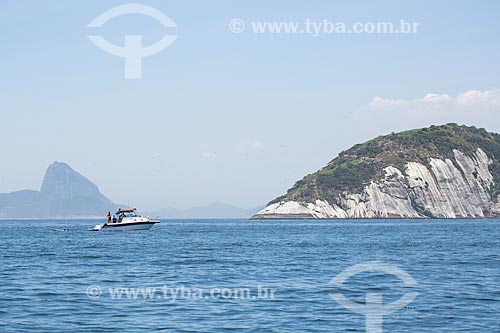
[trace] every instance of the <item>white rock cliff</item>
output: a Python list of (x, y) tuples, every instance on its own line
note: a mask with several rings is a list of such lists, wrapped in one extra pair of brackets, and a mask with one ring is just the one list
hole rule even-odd
[(428, 166), (415, 162), (406, 163), (406, 170), (399, 170), (393, 166), (385, 167), (385, 177), (377, 181), (373, 181), (359, 193), (343, 193), (333, 203), (322, 199), (311, 202), (283, 201), (271, 204), (253, 216), (253, 219), (318, 218), (316, 219), (335, 218), (424, 218), (428, 217), (443, 218), (480, 218), (493, 215), (500, 214), (500, 204), (495, 197), (493, 201), (489, 191), (493, 181), (493, 177), (489, 170), (491, 160), (483, 150), (477, 149), (473, 156), (469, 157), (459, 150), (454, 150), (454, 160), (431, 158)]

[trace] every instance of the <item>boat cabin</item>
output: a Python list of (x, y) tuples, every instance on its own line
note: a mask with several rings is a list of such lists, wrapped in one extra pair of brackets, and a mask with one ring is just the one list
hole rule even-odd
[(139, 216), (136, 213), (136, 208), (131, 208), (121, 209), (121, 208), (115, 213), (118, 217), (118, 221), (121, 222), (123, 218), (128, 217), (135, 217)]

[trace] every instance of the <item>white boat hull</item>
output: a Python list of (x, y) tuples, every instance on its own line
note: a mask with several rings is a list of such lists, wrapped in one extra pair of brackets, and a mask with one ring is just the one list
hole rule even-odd
[(92, 230), (93, 231), (128, 231), (149, 230), (156, 224), (160, 222), (152, 221), (148, 221), (150, 222), (141, 222), (119, 223), (115, 223), (100, 225), (95, 226)]
[(144, 230), (148, 230), (152, 228), (157, 222), (138, 222), (136, 223), (122, 223), (108, 224), (104, 226), (101, 230), (102, 231), (125, 231)]

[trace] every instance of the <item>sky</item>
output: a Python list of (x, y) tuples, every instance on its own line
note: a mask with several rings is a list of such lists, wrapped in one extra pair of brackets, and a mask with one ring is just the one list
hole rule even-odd
[[(98, 185), (102, 192), (116, 202), (125, 202), (148, 211), (165, 207), (186, 208), (219, 201), (247, 208), (262, 205), (282, 194), (302, 177), (323, 167), (341, 151), (370, 138), (395, 131), (451, 122), (481, 127), (500, 133), (500, 19), (500, 2), (496, 1), (142, 1), (134, 2), (157, 9), (174, 21), (177, 27), (166, 27), (152, 17), (140, 14), (119, 15), (98, 28), (88, 26), (91, 21), (110, 8), (130, 3), (125, 1), (48, 1), (0, 0), (1, 48), (0, 79), (0, 192), (39, 188), (46, 168), (53, 161), (65, 162)], [(252, 22), (339, 22), (351, 27), (356, 22), (418, 22), (418, 31), (408, 34), (358, 33), (255, 33)], [(167, 34), (177, 36), (176, 40), (164, 50), (142, 60), (142, 78), (125, 79), (123, 58), (106, 53), (89, 40), (88, 35), (100, 35), (111, 43), (123, 46), (125, 35), (141, 35), (144, 47), (155, 43)], [(244, 31), (232, 33), (230, 24), (235, 18), (244, 22)]]

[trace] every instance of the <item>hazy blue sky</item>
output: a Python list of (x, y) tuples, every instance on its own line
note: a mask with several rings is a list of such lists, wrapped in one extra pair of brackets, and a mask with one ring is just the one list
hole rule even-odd
[[(126, 15), (114, 18), (98, 30), (86, 27), (98, 14), (127, 1), (41, 1), (1, 0), (0, 5), (1, 38), (0, 130), (0, 192), (39, 187), (46, 167), (53, 161), (64, 161), (99, 185), (102, 192), (117, 202), (126, 202), (145, 209), (155, 209), (170, 206), (184, 208), (217, 200), (245, 207), (262, 204), (285, 192), (295, 181), (323, 166), (341, 151), (355, 143), (392, 131), (444, 122), (466, 122), (499, 132), (500, 88), (500, 1), (147, 1), (137, 2), (156, 8), (170, 17), (179, 27), (168, 30), (153, 19), (142, 15)], [(415, 21), (420, 23), (418, 33), (409, 35), (347, 34), (324, 34), (316, 37), (306, 34), (253, 34), (249, 27), (249, 21), (304, 21), (308, 19), (320, 21), (324, 19), (336, 22)], [(101, 51), (86, 36), (98, 33), (116, 45), (122, 43), (125, 34), (141, 34), (145, 45), (152, 44), (168, 33), (178, 35), (178, 39), (164, 51), (143, 60), (142, 80), (124, 80), (124, 60)], [(227, 28), (233, 17), (247, 21), (246, 31), (236, 35)]]

